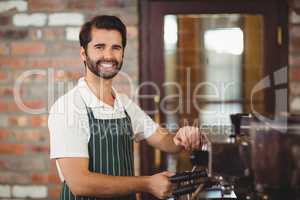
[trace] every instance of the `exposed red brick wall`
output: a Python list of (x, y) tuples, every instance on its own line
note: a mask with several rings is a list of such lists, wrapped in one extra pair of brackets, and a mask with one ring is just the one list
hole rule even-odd
[[(49, 135), (47, 125), (48, 108), (54, 103), (48, 100), (49, 87), (48, 82), (50, 77), (54, 79), (54, 100), (71, 88), (76, 84), (76, 80), (85, 72), (79, 56), (78, 30), (84, 21), (97, 14), (109, 14), (118, 15), (124, 21), (128, 28), (128, 46), (126, 50), (123, 71), (131, 75), (134, 84), (137, 84), (138, 64), (137, 46), (138, 48), (137, 27), (137, 0), (24, 0), (13, 1), (5, 0), (0, 2), (0, 135), (0, 199), (23, 199), (27, 198), (48, 199), (58, 199), (60, 190), (60, 181), (57, 175), (55, 163), (49, 160)], [(25, 73), (32, 72), (32, 70), (41, 70), (42, 74), (32, 74), (24, 78), (19, 91), (20, 97), (24, 105), (30, 109), (41, 109), (45, 107), (45, 111), (39, 114), (32, 114), (23, 110), (15, 100), (14, 88), (17, 81)], [(119, 77), (115, 87), (128, 91), (129, 87), (124, 84), (124, 78)], [(63, 87), (63, 91), (59, 92), (59, 87)]]

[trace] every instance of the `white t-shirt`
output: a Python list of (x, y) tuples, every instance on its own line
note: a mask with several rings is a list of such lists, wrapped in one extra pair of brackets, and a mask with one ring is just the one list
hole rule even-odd
[[(84, 78), (80, 78), (77, 85), (71, 90), (57, 100), (51, 108), (49, 113), (48, 124), (50, 135), (50, 158), (53, 159), (65, 157), (82, 157), (89, 158), (88, 149), (88, 143), (90, 138), (90, 134), (88, 118), (86, 106), (90, 107), (95, 118), (100, 119), (116, 119), (126, 117), (124, 110), (125, 109), (131, 119), (134, 134), (133, 138), (136, 142), (147, 138), (152, 135), (159, 126), (159, 125), (152, 120), (144, 111), (124, 94), (118, 94), (114, 88), (115, 100), (113, 107), (106, 104), (98, 99), (89, 88)], [(65, 180), (61, 173), (58, 163), (56, 162), (59, 174), (62, 181)]]

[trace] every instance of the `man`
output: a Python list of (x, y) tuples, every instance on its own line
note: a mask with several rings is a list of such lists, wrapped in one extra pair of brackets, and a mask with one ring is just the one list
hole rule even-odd
[(82, 27), (80, 34), (80, 55), (85, 65), (86, 74), (79, 81), (77, 86), (57, 100), (51, 109), (49, 117), (50, 143), (51, 150), (50, 155), (51, 159), (56, 159), (57, 166), (63, 185), (60, 199), (65, 200), (93, 198), (100, 199), (104, 198), (115, 199), (135, 199), (135, 193), (142, 192), (150, 193), (161, 199), (171, 196), (171, 184), (168, 179), (173, 173), (165, 172), (149, 176), (133, 176), (133, 138), (137, 141), (144, 139), (151, 145), (165, 152), (176, 153), (183, 149), (190, 150), (197, 149), (201, 146), (202, 136), (196, 127), (182, 127), (175, 135), (160, 127), (125, 95), (118, 93), (112, 86), (112, 80), (118, 73), (122, 66), (126, 41), (126, 26), (115, 16), (97, 16), (91, 20), (85, 23)]

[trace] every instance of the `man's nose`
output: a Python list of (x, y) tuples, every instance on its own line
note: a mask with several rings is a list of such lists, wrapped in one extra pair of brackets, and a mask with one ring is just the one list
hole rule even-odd
[(103, 56), (105, 60), (109, 60), (113, 57), (112, 50), (110, 49), (105, 49), (103, 53)]

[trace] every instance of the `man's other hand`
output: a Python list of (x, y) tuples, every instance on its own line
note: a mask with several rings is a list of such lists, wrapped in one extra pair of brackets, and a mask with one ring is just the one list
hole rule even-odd
[(166, 198), (171, 196), (172, 194), (172, 185), (170, 181), (169, 182), (169, 177), (170, 177), (176, 174), (174, 173), (166, 171), (161, 173), (160, 173), (150, 176), (149, 183), (149, 185), (150, 193), (156, 197), (160, 199), (166, 199)]

